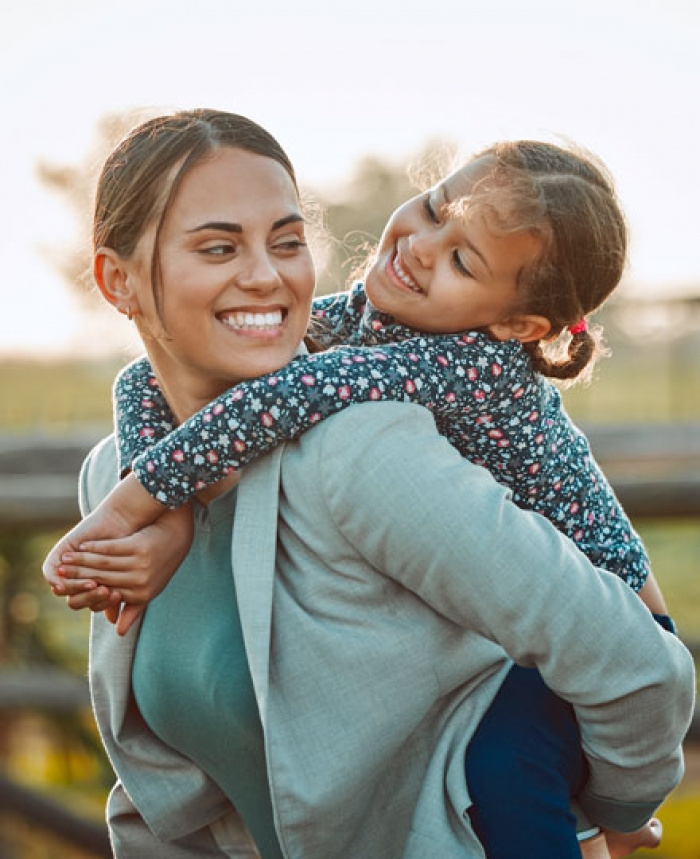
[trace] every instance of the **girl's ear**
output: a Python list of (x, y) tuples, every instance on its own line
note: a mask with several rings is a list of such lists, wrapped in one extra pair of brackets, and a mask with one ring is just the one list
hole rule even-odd
[(137, 296), (132, 286), (129, 263), (122, 256), (112, 249), (100, 247), (95, 253), (93, 274), (95, 281), (106, 300), (130, 318), (138, 313), (140, 309)]
[(523, 343), (546, 339), (551, 329), (550, 321), (543, 316), (528, 314), (518, 314), (488, 327), (489, 332), (496, 340), (503, 341), (510, 339), (516, 339)]

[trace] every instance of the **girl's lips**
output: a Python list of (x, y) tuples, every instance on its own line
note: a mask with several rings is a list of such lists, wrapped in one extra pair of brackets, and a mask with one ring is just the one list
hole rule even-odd
[(413, 278), (403, 267), (397, 250), (395, 250), (389, 257), (386, 265), (385, 270), (390, 281), (399, 288), (405, 291), (407, 290), (415, 294), (424, 294), (422, 289), (418, 285)]

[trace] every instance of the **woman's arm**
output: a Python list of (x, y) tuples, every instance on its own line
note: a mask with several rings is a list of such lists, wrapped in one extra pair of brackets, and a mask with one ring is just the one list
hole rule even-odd
[(344, 536), (371, 565), (400, 582), (445, 617), (496, 642), (519, 664), (537, 667), (551, 690), (574, 705), (592, 775), (580, 801), (592, 820), (611, 829), (628, 831), (644, 824), (682, 775), (681, 743), (692, 713), (694, 690), (693, 661), (681, 643), (658, 626), (637, 597), (617, 577), (598, 570), (542, 516), (516, 508), (507, 492), (484, 470), (466, 462), (436, 433), (430, 416), (420, 409), (385, 403), (372, 410), (360, 406), (331, 419), (316, 431), (321, 490), (333, 520)]

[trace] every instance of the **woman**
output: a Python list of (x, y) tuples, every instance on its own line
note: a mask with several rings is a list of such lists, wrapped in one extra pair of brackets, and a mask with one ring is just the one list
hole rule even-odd
[[(682, 645), (659, 629), (639, 601), (616, 577), (596, 572), (544, 519), (519, 511), (486, 472), (468, 464), (437, 434), (431, 416), (417, 406), (385, 403), (353, 407), (247, 468), (240, 480), (234, 474), (208, 491), (196, 515), (194, 548), (170, 585), (122, 640), (101, 616), (94, 620), (90, 673), (96, 716), (118, 779), (107, 812), (117, 857), (253, 855), (245, 824), (265, 857), (484, 856), (471, 827), (464, 764), (466, 747), (513, 664), (538, 667), (549, 687), (575, 707), (591, 771), (581, 804), (611, 828), (632, 828), (643, 823), (680, 776), (679, 747), (692, 705), (692, 663)], [(278, 369), (295, 355), (307, 326), (313, 282), (292, 167), (275, 141), (254, 123), (228, 114), (201, 111), (159, 119), (137, 130), (107, 162), (97, 197), (95, 276), (107, 300), (135, 319), (161, 386), (177, 420), (183, 420), (237, 381)], [(89, 456), (81, 478), (82, 510), (91, 511), (118, 480), (114, 443), (108, 438)], [(103, 523), (110, 536), (133, 530), (127, 520)]]

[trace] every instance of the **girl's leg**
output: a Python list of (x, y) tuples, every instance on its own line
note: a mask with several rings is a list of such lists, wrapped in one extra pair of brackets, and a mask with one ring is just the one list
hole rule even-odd
[(570, 798), (582, 788), (586, 775), (586, 764), (581, 748), (578, 728), (571, 706), (560, 699), (545, 685), (537, 671), (514, 666), (480, 725), (467, 750), (466, 761), (467, 784), (473, 803), (470, 813), (472, 824), (490, 859), (581, 859), (581, 850), (576, 835), (575, 818), (570, 807)]

